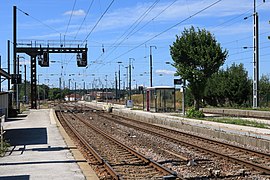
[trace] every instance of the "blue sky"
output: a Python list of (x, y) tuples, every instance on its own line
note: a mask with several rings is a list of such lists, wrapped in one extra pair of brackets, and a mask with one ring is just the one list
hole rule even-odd
[[(149, 86), (149, 52), (150, 46), (156, 46), (158, 49), (152, 48), (153, 58), (153, 85), (173, 85), (175, 69), (164, 62), (173, 62), (168, 48), (175, 40), (176, 35), (181, 33), (183, 29), (192, 26), (204, 28), (212, 33), (223, 48), (229, 50), (229, 55), (223, 67), (229, 66), (233, 63), (243, 63), (251, 78), (253, 74), (253, 37), (253, 1), (241, 0), (236, 1), (230, 0), (217, 1), (213, 0), (142, 0), (132, 1), (118, 0), (6, 0), (1, 0), (0, 7), (0, 53), (2, 57), (2, 68), (7, 68), (7, 40), (12, 40), (12, 16), (13, 5), (17, 6), (18, 10), (17, 15), (18, 31), (17, 36), (18, 40), (46, 41), (51, 40), (63, 41), (87, 40), (88, 48), (88, 68), (77, 67), (75, 56), (68, 54), (50, 54), (50, 60), (56, 63), (50, 63), (50, 67), (38, 67), (39, 81), (54, 87), (59, 87), (59, 76), (67, 87), (70, 78), (72, 87), (77, 81), (78, 88), (82, 88), (84, 81), (89, 88), (92, 84), (100, 87), (105, 84), (105, 77), (108, 77), (108, 87), (114, 86), (115, 72), (119, 70), (119, 61), (121, 73), (121, 89), (126, 83), (127, 68), (130, 59), (133, 65), (132, 74), (133, 86), (138, 85)], [(256, 3), (259, 19), (260, 75), (270, 75), (270, 40), (266, 37), (270, 36), (270, 1), (257, 0)], [(27, 64), (27, 77), (30, 81), (29, 55), (19, 53), (21, 64)], [(216, 4), (202, 12), (195, 14), (216, 2)], [(6, 91), (6, 81), (1, 86)], [(23, 12), (29, 13), (27, 17)], [(249, 17), (246, 21), (243, 17)], [(251, 47), (246, 49), (242, 47)]]

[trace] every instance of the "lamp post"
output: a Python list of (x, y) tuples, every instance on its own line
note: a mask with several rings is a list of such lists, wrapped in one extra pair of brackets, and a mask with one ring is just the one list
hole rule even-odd
[(120, 64), (123, 62), (119, 61), (117, 63), (119, 64), (119, 68), (118, 75), (119, 78), (117, 79), (119, 80), (118, 85), (119, 83), (118, 88), (119, 92), (118, 94), (119, 98), (118, 96), (119, 99), (119, 103), (120, 102), (120, 98), (121, 92), (120, 93), (121, 88), (121, 84), (120, 75), (121, 74), (120, 69)]
[(152, 52), (152, 48), (154, 47), (156, 49), (158, 48), (155, 46), (150, 46), (150, 87), (154, 86), (153, 85), (153, 79), (152, 74), (153, 66), (152, 63), (153, 65)]
[(132, 58), (129, 58), (129, 100), (131, 100), (131, 82), (132, 84), (131, 79), (131, 60), (135, 61), (134, 60), (136, 59)]

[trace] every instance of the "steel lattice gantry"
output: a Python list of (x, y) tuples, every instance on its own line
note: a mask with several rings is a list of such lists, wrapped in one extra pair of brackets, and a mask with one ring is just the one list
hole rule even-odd
[[(77, 46), (79, 47), (67, 47), (69, 48), (63, 47), (39, 47), (16, 47), (16, 52), (19, 53), (24, 53), (28, 54), (31, 58), (31, 108), (33, 109), (37, 109), (37, 73), (36, 75), (37, 70), (37, 66), (36, 62), (37, 56), (41, 56), (45, 53), (49, 53), (47, 54), (54, 53), (77, 53), (87, 54), (88, 49), (85, 44), (85, 46), (84, 48)], [(87, 63), (83, 65), (80, 67), (85, 67)]]

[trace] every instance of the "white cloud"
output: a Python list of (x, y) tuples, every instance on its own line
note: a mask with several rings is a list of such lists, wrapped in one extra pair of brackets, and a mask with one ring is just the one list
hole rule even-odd
[(155, 73), (158, 74), (162, 74), (173, 75), (177, 72), (174, 71), (168, 70), (156, 70)]
[(71, 15), (72, 14), (74, 16), (85, 16), (86, 14), (84, 10), (80, 9), (79, 10), (71, 11), (67, 11), (63, 14), (66, 15)]

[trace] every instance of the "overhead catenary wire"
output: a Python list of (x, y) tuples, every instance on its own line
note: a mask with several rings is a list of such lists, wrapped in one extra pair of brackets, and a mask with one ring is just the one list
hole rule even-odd
[[(246, 14), (248, 14), (248, 12), (252, 12), (254, 10), (252, 9), (254, 8), (250, 9), (239, 15), (237, 15), (237, 16), (230, 19), (214, 27), (215, 28), (220, 27), (221, 29), (222, 25), (229, 23), (228, 22), (234, 21), (233, 20), (238, 18)], [(222, 42), (223, 46), (225, 44), (229, 44), (240, 41), (248, 39), (254, 36), (251, 36), (253, 35), (245, 37), (244, 38), (238, 39), (231, 41), (223, 43)], [(236, 21), (235, 22), (230, 24), (229, 26), (230, 26), (234, 24), (244, 20), (245, 19), (247, 18), (242, 18), (244, 19), (238, 19), (240, 20)], [(255, 7), (257, 8), (264, 4), (265, 3), (262, 3), (258, 5)], [(258, 34), (261, 35), (262, 35), (266, 33), (270, 32), (270, 31), (262, 33)], [(250, 16), (252, 16), (251, 14)]]
[[(97, 26), (104, 16), (110, 8), (114, 2), (114, 0), (112, 0), (108, 7), (106, 9), (100, 17), (96, 23), (91, 30), (87, 35), (85, 39), (83, 40), (82, 44), (85, 43), (91, 34)], [(67, 63), (68, 64), (75, 56), (74, 54), (69, 60)], [(65, 70), (66, 72), (66, 67)]]
[(78, 30), (76, 33), (75, 37), (73, 38), (76, 39), (78, 34), (80, 31), (88, 15), (93, 4), (94, 0), (92, 0), (85, 15), (83, 21), (82, 21)]
[(167, 6), (157, 14), (157, 15), (147, 22), (142, 26), (134, 32), (131, 34), (131, 32), (120, 42), (121, 43), (117, 45), (116, 48), (120, 46), (124, 41), (128, 39), (135, 34), (145, 27), (151, 22), (153, 21), (163, 13), (177, 1), (179, 0), (175, 0)]
[(106, 9), (100, 17), (96, 23), (91, 30), (87, 35), (83, 42), (86, 42), (89, 37), (94, 30), (97, 26), (101, 20), (108, 11), (114, 2), (114, 0), (112, 0), (108, 7)]
[(69, 20), (67, 26), (64, 36), (66, 36), (68, 29), (71, 21), (72, 15), (73, 17), (74, 10), (77, 0), (74, 0), (72, 11), (71, 11)]
[(190, 16), (186, 18), (174, 25), (155, 35), (142, 43), (127, 51), (113, 59), (114, 60), (115, 60), (132, 51), (145, 44), (161, 35), (175, 27), (178, 26), (183, 23), (199, 14), (212, 7), (222, 1), (223, 0), (218, 0), (202, 9), (198, 11)]
[[(151, 22), (153, 21), (168, 9), (176, 2), (179, 0), (175, 0), (172, 2), (167, 6), (163, 9), (155, 16), (134, 32), (130, 31), (130, 32), (121, 42), (114, 46), (114, 50), (119, 47), (120, 47), (121, 44), (126, 40), (145, 27)], [(122, 34), (122, 35), (119, 39), (125, 35), (128, 30), (130, 30), (132, 27), (137, 21), (139, 19), (145, 15), (146, 13), (148, 14), (154, 7), (159, 1), (155, 1), (140, 17), (140, 18), (137, 19), (130, 27), (126, 32)], [(103, 54), (101, 54), (96, 60), (100, 59)], [(112, 52), (111, 50), (111, 53), (107, 55), (104, 59), (106, 59)], [(114, 45), (116, 43), (112, 44)], [(119, 40), (115, 41), (116, 42)]]
[(175, 0), (167, 6), (153, 18), (149, 21), (145, 23), (142, 27), (138, 29), (129, 36), (130, 37), (145, 27), (150, 23), (153, 21), (163, 13), (169, 8), (177, 1), (179, 0)]
[[(113, 44), (114, 48), (108, 49), (108, 53), (109, 52), (105, 58), (103, 59), (105, 59), (114, 52), (117, 48), (118, 47), (124, 42), (130, 33), (132, 33), (133, 30), (138, 26), (151, 10), (153, 10), (153, 9), (157, 4), (160, 0), (157, 0), (151, 4), (140, 16), (141, 17), (137, 18), (135, 22), (133, 22), (131, 26), (118, 38), (117, 39)], [(101, 58), (103, 54), (103, 52), (97, 59), (97, 60)], [(121, 40), (123, 41), (120, 41), (122, 37), (125, 37)]]
[(18, 10), (27, 16), (31, 17), (33, 19), (41, 24), (54, 31), (58, 33), (59, 34), (61, 34), (61, 32), (57, 30), (51, 26), (50, 26), (47, 24), (46, 24), (40, 20), (32, 16), (31, 14), (27, 13), (19, 8), (17, 7)]

